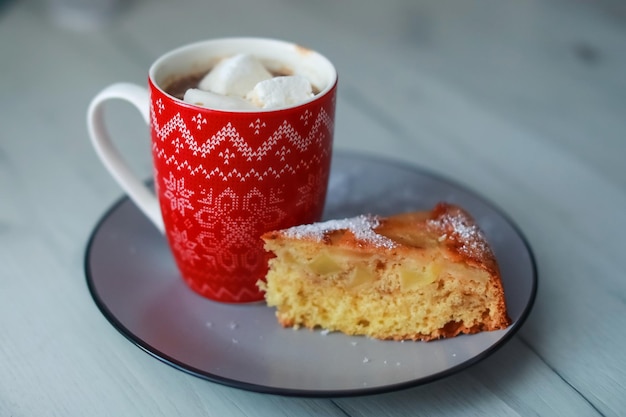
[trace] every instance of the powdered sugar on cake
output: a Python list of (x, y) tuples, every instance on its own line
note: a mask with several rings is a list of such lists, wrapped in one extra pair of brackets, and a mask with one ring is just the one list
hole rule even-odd
[(432, 219), (427, 221), (427, 225), (442, 233), (440, 241), (449, 239), (455, 242), (458, 251), (474, 259), (482, 259), (485, 253), (492, 254), (491, 250), (486, 241), (484, 234), (465, 212), (461, 210), (444, 210)]
[(306, 238), (315, 239), (319, 241), (323, 239), (326, 233), (341, 230), (349, 230), (355, 237), (358, 240), (372, 244), (378, 247), (389, 248), (396, 247), (396, 243), (390, 239), (375, 232), (380, 223), (378, 217), (367, 215), (360, 215), (355, 217), (349, 218), (332, 220), (306, 225), (300, 225), (284, 230), (285, 236), (298, 239)]

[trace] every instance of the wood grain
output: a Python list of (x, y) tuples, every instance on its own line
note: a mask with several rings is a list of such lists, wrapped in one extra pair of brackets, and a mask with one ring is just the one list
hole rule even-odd
[[(619, 416), (626, 410), (626, 360), (623, 353), (626, 298), (624, 239), (626, 232), (626, 9), (619, 1), (465, 2), (425, 0), (288, 2), (283, 0), (210, 2), (133, 1), (104, 27), (79, 32), (54, 24), (42, 2), (30, 1), (0, 4), (0, 380), (0, 416), (175, 416), (259, 416), (542, 415)], [(254, 35), (286, 38), (317, 49), (335, 61), (340, 77), (336, 132), (336, 147), (380, 155), (433, 170), (467, 186), (503, 209), (520, 227), (536, 253), (540, 284), (534, 311), (518, 335), (489, 358), (456, 375), (420, 387), (362, 398), (306, 399), (257, 394), (206, 382), (166, 366), (133, 346), (104, 320), (89, 296), (84, 279), (83, 258), (87, 238), (101, 215), (122, 193), (96, 158), (86, 136), (85, 111), (89, 100), (103, 87), (118, 80), (144, 84), (148, 65), (163, 52), (189, 41), (233, 35)], [(114, 104), (109, 113), (117, 143), (141, 176), (151, 175), (146, 128), (130, 106)]]

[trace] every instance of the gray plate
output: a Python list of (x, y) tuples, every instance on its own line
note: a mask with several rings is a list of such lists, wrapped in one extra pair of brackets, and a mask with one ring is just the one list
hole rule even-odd
[(273, 310), (260, 303), (237, 305), (217, 303), (200, 297), (190, 290), (179, 276), (164, 238), (127, 198), (121, 199), (106, 213), (93, 232), (86, 251), (85, 266), (88, 285), (96, 304), (112, 325), (137, 346), (158, 359), (183, 371), (208, 380), (248, 390), (285, 395), (328, 397), (371, 394), (423, 384), (459, 371), (491, 354), (518, 330), (529, 313), (534, 301), (537, 282), (535, 262), (530, 248), (518, 229), (497, 209), (473, 193), (451, 182), (415, 168), (385, 160), (344, 153), (336, 153), (333, 161), (325, 218), (340, 218), (366, 213), (385, 215), (410, 210), (429, 209), (442, 200), (461, 205), (474, 216), (493, 247), (501, 269), (509, 311), (513, 324), (504, 330), (429, 342), (392, 342), (318, 331), (283, 329), (278, 325)]

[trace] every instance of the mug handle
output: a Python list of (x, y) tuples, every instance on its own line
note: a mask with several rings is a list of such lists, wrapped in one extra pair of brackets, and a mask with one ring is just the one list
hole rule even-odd
[(150, 123), (149, 106), (150, 94), (145, 88), (129, 83), (116, 83), (106, 88), (93, 98), (88, 108), (87, 115), (87, 125), (90, 138), (98, 156), (109, 172), (140, 210), (148, 217), (162, 234), (164, 230), (164, 225), (157, 198), (153, 192), (136, 176), (111, 140), (104, 121), (104, 103), (111, 99), (119, 99), (127, 101), (138, 109), (146, 123)]

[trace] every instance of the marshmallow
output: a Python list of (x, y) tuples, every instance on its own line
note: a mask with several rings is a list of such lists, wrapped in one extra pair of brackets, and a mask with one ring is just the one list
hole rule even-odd
[(313, 96), (312, 87), (308, 79), (302, 76), (294, 75), (296, 76), (282, 76), (264, 80), (256, 84), (252, 90), (245, 97), (255, 105), (262, 108), (272, 108), (283, 107), (293, 105), (307, 100)]
[(272, 78), (272, 76), (258, 59), (248, 54), (238, 54), (220, 61), (199, 83), (198, 88), (204, 90), (224, 95), (243, 97), (259, 82)]
[(204, 107), (220, 110), (246, 110), (259, 109), (250, 102), (240, 97), (227, 96), (192, 88), (187, 90), (184, 95), (183, 100), (188, 103)]

